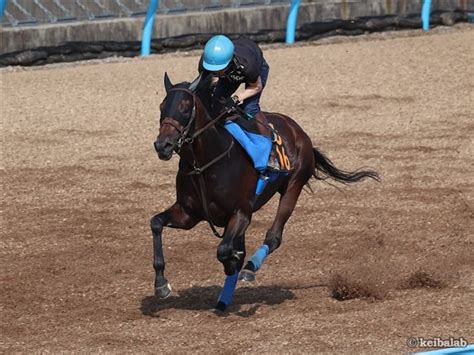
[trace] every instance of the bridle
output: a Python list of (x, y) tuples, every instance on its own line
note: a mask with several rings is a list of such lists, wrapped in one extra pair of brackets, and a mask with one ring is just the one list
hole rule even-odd
[[(195, 141), (193, 140), (220, 120), (227, 114), (229, 113), (229, 110), (225, 110), (220, 113), (217, 117), (211, 120), (202, 127), (196, 130), (191, 134), (191, 129), (196, 117), (196, 94), (192, 91), (186, 88), (172, 88), (168, 92), (176, 91), (180, 91), (185, 92), (192, 96), (193, 100), (191, 116), (186, 126), (182, 126), (171, 117), (166, 117), (161, 123), (160, 127), (162, 127), (166, 124), (170, 125), (177, 130), (180, 135), (177, 142), (175, 150), (178, 154), (184, 144), (191, 144)], [(231, 144), (233, 145), (233, 139)]]
[(189, 145), (193, 160), (191, 164), (193, 170), (185, 174), (189, 176), (197, 174), (203, 208), (208, 222), (215, 236), (222, 239), (222, 237), (215, 228), (208, 206), (206, 198), (206, 190), (204, 178), (202, 174), (204, 171), (225, 157), (230, 155), (230, 152), (234, 145), (234, 140), (232, 137), (228, 147), (225, 151), (209, 162), (201, 166), (197, 164), (195, 153), (193, 149), (192, 144), (196, 138), (208, 129), (213, 126), (227, 114), (230, 112), (227, 108), (215, 118), (206, 123), (204, 126), (191, 133), (196, 116), (196, 94), (192, 91), (186, 88), (173, 88), (167, 92), (180, 91), (187, 93), (193, 97), (191, 116), (188, 122), (184, 127), (175, 120), (167, 116), (160, 124), (160, 128), (167, 124), (175, 128), (180, 135), (176, 145), (175, 150), (178, 154), (184, 145)]

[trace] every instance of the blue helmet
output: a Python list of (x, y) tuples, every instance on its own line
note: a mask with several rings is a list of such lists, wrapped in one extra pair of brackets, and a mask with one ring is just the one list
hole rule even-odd
[(218, 71), (226, 68), (232, 59), (234, 52), (234, 46), (232, 42), (228, 37), (222, 35), (218, 35), (211, 38), (206, 44), (204, 50), (203, 62), (203, 66), (206, 70), (211, 71)]

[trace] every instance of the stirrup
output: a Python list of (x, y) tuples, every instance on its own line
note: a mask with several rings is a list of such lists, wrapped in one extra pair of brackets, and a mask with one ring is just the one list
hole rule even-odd
[(270, 178), (262, 173), (263, 174), (260, 174), (257, 182), (256, 191), (256, 195), (260, 195), (264, 190)]

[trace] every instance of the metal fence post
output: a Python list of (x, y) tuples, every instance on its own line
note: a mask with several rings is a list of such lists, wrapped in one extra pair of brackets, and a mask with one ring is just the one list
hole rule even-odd
[(7, 3), (7, 0), (0, 0), (0, 19), (4, 18), (3, 17), (4, 11), (6, 7)]
[(151, 42), (151, 38), (153, 31), (154, 18), (159, 4), (159, 0), (150, 0), (150, 2), (147, 13), (144, 25), (144, 28), (142, 36), (141, 55), (144, 56), (148, 56), (150, 53)]
[(287, 21), (286, 38), (286, 43), (289, 44), (293, 44), (295, 40), (295, 34), (297, 22), (297, 18), (299, 6), (300, 4), (300, 0), (292, 0), (290, 9)]
[(429, 30), (430, 22), (431, 2), (431, 0), (424, 0), (422, 8), (421, 18), (422, 20), (422, 26), (424, 31), (428, 31)]

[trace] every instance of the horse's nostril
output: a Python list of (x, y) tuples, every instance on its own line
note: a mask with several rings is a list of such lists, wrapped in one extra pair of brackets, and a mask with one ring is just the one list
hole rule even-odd
[(172, 142), (166, 141), (162, 141), (158, 140), (154, 143), (156, 151), (157, 150), (162, 150), (169, 149), (173, 146)]
[(164, 160), (168, 160), (172, 157), (173, 151), (173, 143), (166, 140), (158, 140), (154, 142), (155, 151), (156, 151), (160, 159)]
[(159, 141), (155, 141), (154, 144), (155, 149), (158, 153), (161, 149), (160, 143)]

